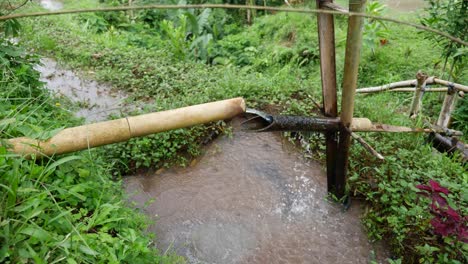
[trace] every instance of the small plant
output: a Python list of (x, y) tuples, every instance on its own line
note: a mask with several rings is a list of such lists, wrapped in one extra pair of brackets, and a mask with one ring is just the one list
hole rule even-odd
[(450, 206), (445, 196), (449, 194), (449, 190), (443, 187), (437, 182), (433, 180), (429, 180), (429, 185), (419, 185), (415, 186), (422, 191), (417, 193), (431, 199), (430, 212), (434, 217), (430, 222), (434, 229), (434, 233), (443, 237), (454, 237), (460, 241), (468, 243), (468, 216), (461, 216), (459, 212), (458, 212)]

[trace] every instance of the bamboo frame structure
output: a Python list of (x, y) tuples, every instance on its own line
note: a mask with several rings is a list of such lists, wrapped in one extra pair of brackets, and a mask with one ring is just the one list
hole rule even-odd
[(64, 129), (54, 136), (47, 140), (43, 141), (26, 137), (15, 138), (6, 140), (12, 152), (23, 155), (27, 157), (36, 156), (36, 157), (49, 156), (56, 154), (62, 154), (119, 142), (127, 141), (131, 138), (144, 136), (175, 129), (188, 127), (199, 124), (203, 124), (215, 121), (229, 119), (241, 113), (245, 112), (245, 101), (240, 97), (231, 99), (186, 107), (160, 112), (146, 114), (86, 125)]

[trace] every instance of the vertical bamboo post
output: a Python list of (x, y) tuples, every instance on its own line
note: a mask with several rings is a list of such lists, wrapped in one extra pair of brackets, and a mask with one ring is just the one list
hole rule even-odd
[(444, 127), (448, 127), (450, 123), (451, 115), (451, 114), (455, 108), (457, 96), (456, 89), (452, 86), (449, 85), (447, 93), (444, 99), (444, 100), (440, 114), (438, 120), (436, 124), (439, 126)]
[[(354, 100), (356, 91), (361, 48), (362, 46), (362, 30), (365, 18), (356, 16), (350, 16), (348, 19), (348, 28), (347, 35), (343, 81), (343, 87), (340, 119), (344, 127), (340, 132), (338, 149), (339, 149), (336, 162), (336, 187), (335, 194), (337, 198), (341, 199), (345, 194), (346, 177), (351, 136), (347, 129), (350, 127), (352, 121), (354, 108)], [(349, 11), (363, 14), (366, 0), (349, 0)]]
[[(319, 14), (317, 15), (320, 58), (320, 64), (323, 100), (323, 111), (325, 116), (332, 117), (337, 117), (337, 95), (336, 72), (335, 47), (334, 24), (334, 19), (332, 14)], [(336, 188), (336, 183), (335, 164), (338, 145), (337, 134), (336, 132), (328, 132), (325, 134), (326, 140), (327, 186), (330, 193)], [(323, 8), (323, 4), (333, 2), (333, 0), (316, 0), (318, 10), (319, 9)]]
[(410, 112), (410, 118), (415, 118), (418, 114), (421, 108), (422, 103), (422, 99), (428, 76), (420, 71), (419, 70), (417, 74), (416, 75), (417, 84), (415, 90), (415, 91), (412, 102)]
[[(251, 9), (247, 9), (246, 12), (247, 20), (247, 24), (250, 25), (252, 24), (252, 12), (251, 12), (252, 10)], [(251, 4), (251, 0), (246, 0), (246, 6), (250, 6)]]
[[(132, 22), (134, 22), (134, 12), (133, 10), (129, 10), (129, 15)], [(133, 4), (133, 0), (128, 0), (128, 4), (130, 8)]]

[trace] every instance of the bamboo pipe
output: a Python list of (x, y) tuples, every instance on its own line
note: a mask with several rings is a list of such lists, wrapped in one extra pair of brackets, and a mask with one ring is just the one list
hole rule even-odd
[(165, 111), (146, 114), (80, 126), (64, 129), (54, 136), (47, 140), (43, 141), (26, 137), (14, 138), (6, 141), (11, 145), (10, 150), (15, 153), (31, 157), (32, 155), (41, 156), (50, 156), (56, 154), (62, 154), (105, 145), (129, 140), (131, 138), (144, 136), (152, 134), (220, 120), (229, 119), (241, 113), (245, 112), (245, 101), (241, 98), (235, 98), (226, 100), (197, 105)]

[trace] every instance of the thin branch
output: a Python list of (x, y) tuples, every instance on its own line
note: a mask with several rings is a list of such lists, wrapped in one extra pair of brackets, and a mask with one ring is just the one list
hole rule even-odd
[(15, 11), (26, 5), (30, 0), (23, 0), (25, 1), (17, 6), (13, 6), (10, 2), (11, 1), (6, 1), (8, 2), (8, 6), (9, 12), (6, 12), (8, 13), (1, 15), (3, 16), (7, 16), (14, 12)]
[(462, 40), (449, 34), (436, 29), (413, 23), (399, 20), (387, 17), (383, 17), (365, 14), (366, 13), (345, 12), (329, 10), (305, 9), (286, 8), (258, 6), (232, 5), (222, 4), (204, 4), (200, 5), (156, 5), (134, 6), (109, 7), (103, 8), (80, 9), (72, 10), (65, 10), (46, 12), (39, 12), (23, 14), (17, 14), (2, 16), (0, 16), (0, 21), (5, 21), (5, 20), (29, 17), (45, 16), (92, 12), (109, 12), (133, 10), (154, 9), (197, 9), (210, 8), (233, 9), (241, 9), (262, 10), (280, 12), (289, 12), (311, 14), (315, 14), (319, 13), (339, 15), (350, 16), (355, 16), (368, 18), (390, 22), (404, 25), (416, 28), (417, 29), (434, 33), (447, 38), (464, 46), (468, 46), (468, 42)]

